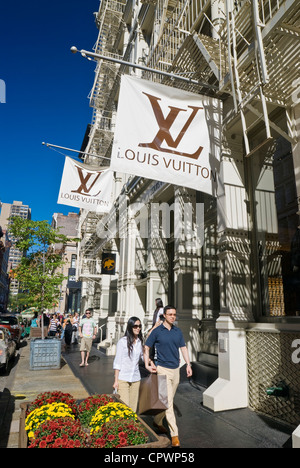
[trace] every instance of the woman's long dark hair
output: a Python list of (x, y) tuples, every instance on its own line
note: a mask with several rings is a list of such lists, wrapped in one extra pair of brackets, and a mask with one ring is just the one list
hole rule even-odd
[[(133, 345), (135, 337), (134, 333), (133, 332), (133, 327), (138, 320), (141, 324), (142, 324), (141, 320), (137, 317), (131, 317), (128, 321), (126, 331), (124, 336), (128, 337), (127, 338), (128, 356), (130, 357), (131, 354), (133, 350)], [(143, 341), (142, 330), (140, 329), (138, 337), (143, 345)]]

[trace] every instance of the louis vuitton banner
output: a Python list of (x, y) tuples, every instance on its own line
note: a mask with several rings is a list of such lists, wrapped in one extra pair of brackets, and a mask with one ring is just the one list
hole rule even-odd
[(80, 163), (66, 156), (62, 179), (57, 203), (67, 205), (101, 213), (105, 213), (110, 211), (112, 204), (112, 190), (113, 172), (108, 168), (97, 168)]
[(118, 172), (122, 172), (191, 188), (216, 196), (219, 176), (219, 170), (221, 143), (221, 127), (222, 105), (220, 100), (191, 93), (137, 78), (124, 75), (122, 79), (111, 162), (111, 169)]

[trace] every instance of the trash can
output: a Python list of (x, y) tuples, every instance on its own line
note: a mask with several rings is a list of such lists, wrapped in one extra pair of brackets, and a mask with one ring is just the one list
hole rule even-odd
[(50, 339), (35, 339), (31, 341), (30, 348), (30, 370), (41, 370), (56, 369), (60, 369), (61, 365), (61, 340), (56, 338)]

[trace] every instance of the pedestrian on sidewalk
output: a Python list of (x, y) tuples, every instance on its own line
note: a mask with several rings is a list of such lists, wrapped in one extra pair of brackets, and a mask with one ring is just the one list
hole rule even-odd
[(31, 322), (31, 327), (33, 328), (37, 328), (39, 326), (38, 321), (38, 314), (36, 311), (34, 314), (34, 317)]
[(78, 329), (80, 320), (78, 312), (77, 311), (72, 319), (73, 331), (72, 340), (72, 344), (77, 344), (78, 342)]
[[(192, 377), (192, 371), (188, 352), (182, 332), (179, 328), (174, 326), (176, 319), (176, 308), (173, 306), (166, 306), (164, 309), (164, 322), (159, 326), (152, 330), (145, 343), (144, 354), (145, 367), (152, 373), (156, 373), (159, 375), (166, 375), (167, 379), (168, 395), (168, 404), (169, 406), (167, 410), (155, 416), (154, 421), (154, 426), (162, 433), (168, 432), (163, 425), (163, 419), (166, 417), (172, 440), (172, 447), (179, 447), (180, 443), (178, 435), (178, 429), (174, 412), (173, 402), (180, 379), (180, 370), (179, 366), (180, 360), (179, 350), (181, 350), (182, 355), (187, 365), (187, 377)], [(157, 367), (149, 360), (149, 349), (154, 346), (157, 348)]]
[(163, 320), (164, 307), (161, 298), (157, 298), (156, 300), (155, 298), (155, 303), (156, 307), (154, 312), (153, 315), (152, 328), (158, 326)]
[(115, 372), (115, 378), (113, 388), (118, 391), (121, 400), (135, 412), (137, 411), (139, 391), (141, 377), (139, 369), (139, 363), (140, 359), (143, 359), (143, 342), (141, 321), (136, 317), (131, 317), (128, 321), (125, 336), (118, 341), (115, 359), (114, 358), (113, 368)]
[(59, 322), (56, 314), (53, 314), (52, 319), (51, 317), (49, 326), (48, 330), (48, 333), (50, 337), (54, 337), (57, 335), (58, 331), (58, 326)]
[(92, 313), (91, 309), (87, 309), (85, 313), (85, 318), (82, 319), (79, 325), (79, 335), (81, 339), (80, 348), (81, 356), (81, 360), (80, 367), (88, 366), (88, 360), (92, 346), (93, 341), (96, 337), (97, 331), (97, 327), (95, 322), (92, 317)]
[(63, 325), (64, 333), (65, 344), (68, 346), (72, 345), (71, 344), (72, 337), (73, 331), (73, 327), (72, 320), (70, 316), (68, 316)]

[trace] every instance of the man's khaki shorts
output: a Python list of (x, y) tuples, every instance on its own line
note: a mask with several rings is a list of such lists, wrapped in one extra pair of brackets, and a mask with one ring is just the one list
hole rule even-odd
[(83, 351), (90, 352), (92, 347), (93, 338), (82, 337), (81, 340), (80, 347), (80, 351)]

